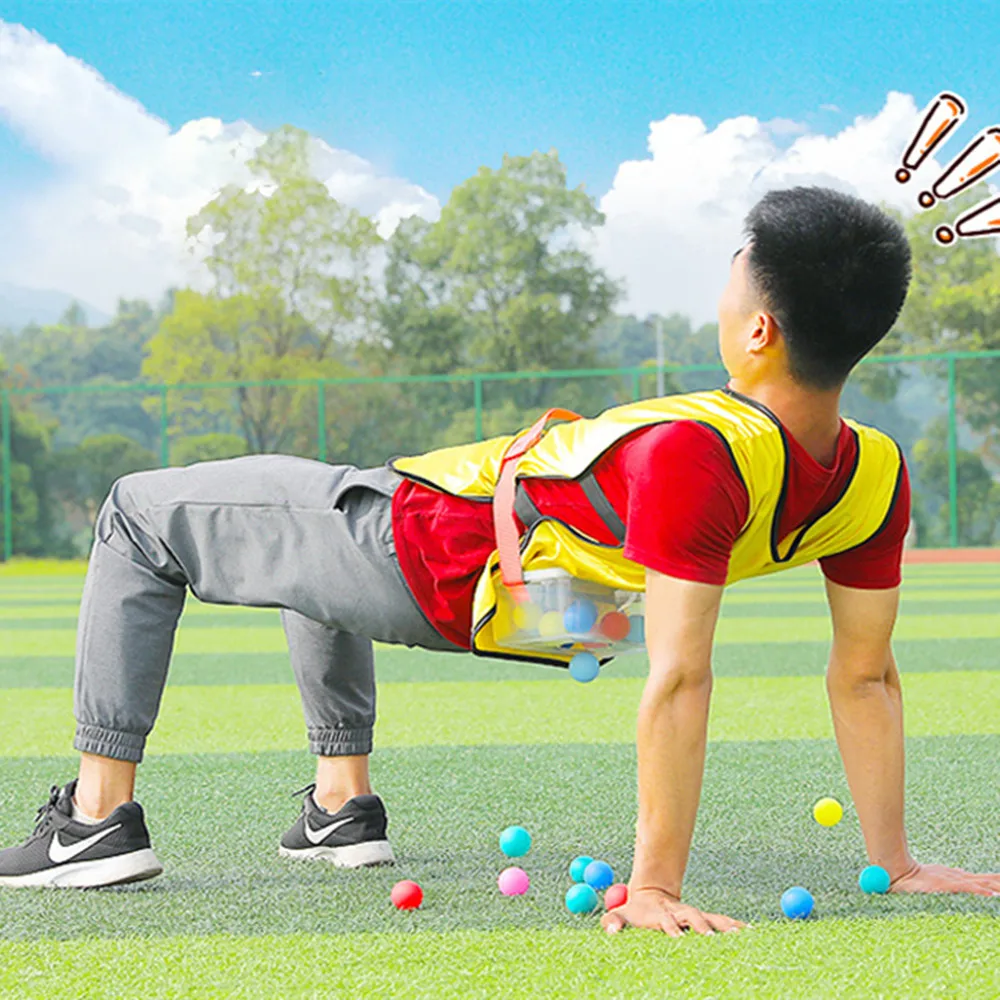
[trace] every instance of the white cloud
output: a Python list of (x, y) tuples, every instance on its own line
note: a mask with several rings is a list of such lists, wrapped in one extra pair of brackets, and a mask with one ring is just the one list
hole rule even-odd
[[(185, 251), (185, 221), (227, 183), (249, 183), (246, 161), (265, 135), (245, 122), (227, 124), (212, 118), (190, 121), (175, 131), (102, 78), (97, 71), (26, 28), (0, 21), (0, 123), (6, 123), (27, 145), (56, 166), (56, 178), (25, 198), (7, 198), (0, 206), (0, 226), (15, 237), (0, 244), (0, 278), (22, 286), (59, 288), (111, 311), (119, 295), (155, 299), (171, 284), (201, 281), (197, 266)], [(420, 214), (433, 219), (440, 209), (436, 198), (415, 184), (379, 174), (369, 161), (316, 140), (313, 148), (315, 169), (335, 197), (373, 216), (385, 235), (406, 215)]]
[(728, 119), (711, 130), (696, 116), (673, 114), (650, 125), (648, 158), (621, 163), (610, 191), (600, 201), (607, 223), (596, 239), (598, 259), (611, 272), (626, 279), (629, 293), (624, 307), (641, 315), (654, 311), (686, 313), (698, 323), (714, 319), (717, 299), (727, 277), (731, 254), (741, 243), (742, 221), (747, 211), (767, 190), (803, 184), (826, 185), (875, 202), (883, 201), (911, 212), (920, 178), (941, 169), (939, 164), (928, 162), (904, 189), (893, 178), (901, 156), (919, 121), (920, 113), (911, 96), (891, 91), (882, 109), (873, 117), (859, 117), (836, 135), (800, 134), (788, 145), (778, 147), (776, 135), (791, 133), (790, 123), (780, 119), (762, 123), (749, 115)]

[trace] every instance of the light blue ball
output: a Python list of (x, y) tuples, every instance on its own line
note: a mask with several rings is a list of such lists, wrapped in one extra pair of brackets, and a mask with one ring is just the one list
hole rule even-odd
[(645, 642), (644, 615), (635, 615), (630, 618), (630, 630), (627, 638), (629, 642), (640, 644)]
[(589, 886), (585, 884), (575, 884), (566, 893), (565, 902), (568, 909), (575, 914), (591, 913), (598, 907), (598, 894)]
[(510, 826), (501, 833), (499, 840), (500, 849), (508, 858), (514, 858), (526, 855), (530, 849), (532, 841), (529, 832), (521, 826)]
[(581, 598), (572, 602), (565, 610), (563, 620), (566, 631), (572, 634), (584, 635), (589, 633), (596, 623), (598, 614), (596, 605), (588, 599)]
[(584, 882), (595, 890), (602, 891), (608, 888), (614, 881), (613, 869), (605, 861), (595, 860), (585, 867)]
[(809, 917), (814, 907), (814, 900), (811, 894), (806, 889), (799, 887), (793, 887), (788, 889), (782, 894), (780, 902), (782, 912), (791, 919), (805, 919)]
[(866, 893), (879, 894), (887, 893), (889, 888), (891, 879), (886, 869), (877, 865), (871, 865), (862, 870), (858, 879), (860, 888)]
[(596, 679), (600, 671), (600, 664), (594, 654), (584, 651), (574, 655), (569, 664), (569, 671), (572, 678), (581, 683), (587, 683)]
[(587, 867), (594, 859), (588, 856), (579, 856), (571, 862), (569, 870), (570, 876), (576, 884), (584, 882), (584, 873)]

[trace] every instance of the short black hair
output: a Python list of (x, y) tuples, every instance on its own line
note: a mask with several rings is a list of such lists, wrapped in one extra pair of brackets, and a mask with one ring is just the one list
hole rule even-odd
[(763, 306), (775, 317), (787, 345), (792, 378), (805, 386), (829, 390), (843, 384), (854, 365), (888, 333), (903, 306), (911, 276), (911, 250), (902, 226), (884, 211), (858, 198), (831, 189), (801, 186), (767, 193), (747, 214), (744, 231), (749, 239), (748, 264), (751, 283)]

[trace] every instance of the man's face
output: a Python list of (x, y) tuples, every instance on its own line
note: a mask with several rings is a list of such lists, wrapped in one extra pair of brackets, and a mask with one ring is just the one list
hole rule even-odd
[(758, 305), (749, 279), (748, 258), (748, 244), (744, 244), (733, 256), (728, 282), (720, 298), (718, 308), (720, 354), (724, 365), (731, 376), (737, 376), (746, 360), (746, 341), (751, 328), (750, 324)]

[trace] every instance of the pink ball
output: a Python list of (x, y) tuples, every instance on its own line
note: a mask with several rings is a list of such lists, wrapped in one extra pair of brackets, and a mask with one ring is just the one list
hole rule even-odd
[(628, 898), (628, 889), (626, 885), (618, 883), (611, 886), (605, 891), (604, 902), (607, 910), (611, 910), (619, 907), (625, 904)]
[(500, 891), (506, 896), (520, 895), (526, 893), (530, 885), (529, 877), (524, 870), (518, 867), (508, 867), (500, 873), (497, 880)]

